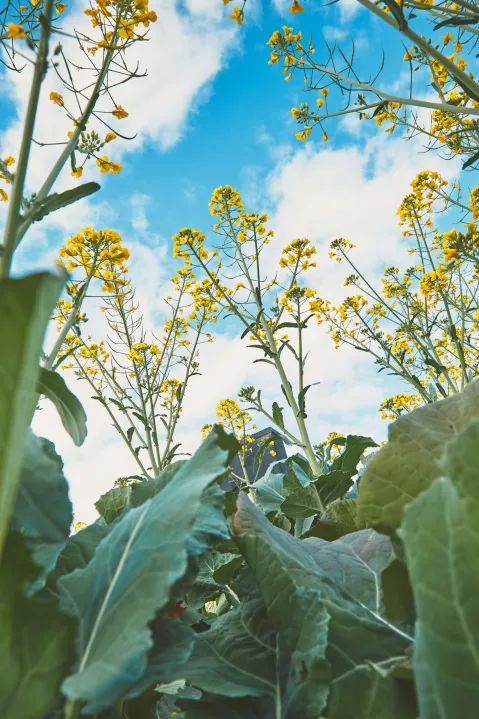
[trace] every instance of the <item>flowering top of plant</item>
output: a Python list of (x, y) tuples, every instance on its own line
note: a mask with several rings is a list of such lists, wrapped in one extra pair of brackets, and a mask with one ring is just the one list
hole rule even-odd
[[(309, 307), (320, 323), (324, 321), (337, 347), (344, 343), (370, 353), (378, 364), (400, 377), (413, 388), (414, 393), (401, 393), (384, 401), (380, 407), (383, 418), (394, 418), (423, 402), (430, 402), (458, 391), (476, 376), (478, 366), (479, 314), (477, 307), (479, 288), (479, 230), (476, 222), (470, 221), (477, 213), (477, 188), (471, 189), (468, 205), (463, 202), (459, 186), (447, 191), (448, 182), (438, 173), (427, 170), (419, 173), (411, 183), (412, 192), (401, 203), (397, 214), (405, 236), (415, 241), (408, 251), (415, 256), (415, 263), (403, 272), (397, 267), (386, 267), (381, 281), (382, 289), (376, 289), (365, 277), (349, 256), (353, 245), (342, 237), (331, 244), (330, 257), (340, 262), (346, 261), (354, 272), (345, 279), (345, 285), (359, 290), (334, 308), (327, 300), (313, 299)], [(440, 231), (435, 223), (436, 215), (453, 210), (460, 213), (463, 228)]]

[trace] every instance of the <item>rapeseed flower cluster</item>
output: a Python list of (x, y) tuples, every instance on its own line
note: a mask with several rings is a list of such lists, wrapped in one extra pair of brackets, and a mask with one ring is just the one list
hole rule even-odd
[[(447, 188), (448, 183), (437, 172), (422, 171), (411, 182), (412, 191), (403, 201), (398, 211), (399, 221), (405, 235), (415, 241), (409, 252), (417, 257), (417, 262), (403, 271), (394, 266), (386, 268), (379, 287), (369, 282), (349, 256), (353, 245), (343, 238), (332, 242), (330, 257), (337, 261), (346, 262), (353, 271), (346, 279), (344, 285), (356, 288), (356, 293), (347, 297), (337, 305), (317, 296), (310, 301), (310, 311), (327, 327), (336, 347), (346, 344), (369, 353), (381, 368), (386, 368), (413, 388), (414, 394), (401, 393), (383, 403), (380, 410), (383, 417), (393, 418), (422, 402), (429, 402), (459, 390), (477, 374), (479, 363), (479, 315), (476, 298), (479, 291), (479, 234), (476, 222), (470, 221), (475, 212), (478, 193), (476, 187), (470, 192), (468, 206), (461, 201), (460, 187)], [(435, 214), (458, 208), (463, 227), (439, 232), (435, 222)]]
[(67, 271), (71, 272), (79, 268), (88, 276), (102, 281), (101, 290), (106, 293), (113, 293), (118, 287), (126, 284), (126, 276), (127, 271), (126, 262), (129, 257), (129, 250), (123, 245), (119, 233), (109, 229), (95, 231), (92, 226), (84, 228), (78, 233), (69, 238), (59, 252), (61, 262)]

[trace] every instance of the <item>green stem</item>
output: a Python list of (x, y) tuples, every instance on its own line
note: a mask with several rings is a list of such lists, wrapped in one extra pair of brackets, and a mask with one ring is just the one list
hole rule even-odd
[(41, 24), (42, 28), (27, 108), (19, 154), (16, 173), (13, 182), (4, 235), (3, 250), (3, 257), (1, 257), (1, 276), (5, 278), (9, 276), (14, 252), (17, 245), (17, 238), (22, 206), (26, 176), (39, 101), (41, 86), (47, 70), (47, 64), (53, 0), (46, 0), (44, 10), (41, 16)]
[(82, 304), (95, 270), (96, 257), (91, 270), (87, 276), (84, 283), (75, 300), (71, 311), (57, 338), (53, 348), (47, 358), (44, 365), (46, 369), (51, 369), (67, 335), (74, 323), (79, 310)]
[(65, 705), (64, 710), (64, 719), (77, 719), (78, 715), (78, 706), (76, 701), (69, 700)]
[[(80, 135), (84, 130), (88, 120), (93, 112), (98, 99), (112, 60), (113, 58), (114, 50), (109, 48), (92, 93), (84, 111), (71, 137), (61, 153), (43, 184), (36, 197), (37, 201), (46, 198), (52, 188), (64, 166), (77, 145)], [(26, 214), (18, 228), (14, 240), (16, 248), (33, 222), (33, 215), (31, 212)], [(112, 41), (112, 45), (116, 43), (117, 31), (116, 29)], [(51, 5), (53, 0), (49, 0)]]

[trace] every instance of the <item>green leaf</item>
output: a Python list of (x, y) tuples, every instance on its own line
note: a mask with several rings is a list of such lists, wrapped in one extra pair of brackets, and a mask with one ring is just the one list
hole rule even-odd
[[(63, 607), (79, 618), (80, 626), (78, 649), (79, 661), (75, 672), (63, 682), (63, 691), (73, 701), (86, 701), (85, 713), (94, 713), (111, 704), (139, 682), (147, 668), (148, 654), (153, 644), (149, 623), (170, 601), (172, 592), (189, 572), (188, 557), (206, 549), (203, 543), (211, 539), (211, 518), (218, 519), (217, 507), (210, 512), (201, 513), (201, 502), (206, 488), (225, 474), (238, 443), (219, 427), (215, 427), (193, 457), (183, 465), (166, 486), (151, 499), (123, 514), (97, 549), (93, 558), (86, 567), (61, 578), (59, 584)], [(215, 530), (217, 536), (225, 536), (221, 526)], [(215, 493), (208, 496), (213, 503), (218, 501)]]
[(71, 437), (75, 445), (80, 446), (84, 441), (87, 435), (86, 414), (81, 403), (77, 398), (68, 388), (60, 373), (40, 367), (40, 374), (38, 384), (38, 389), (39, 393), (45, 395), (55, 406), (65, 429)]
[[(234, 527), (240, 532), (239, 542), (247, 562), (255, 574), (266, 608), (269, 621), (277, 628), (282, 661), (280, 667), (281, 692), (284, 716), (290, 719), (316, 717), (327, 700), (325, 716), (370, 718), (369, 707), (378, 682), (377, 671), (372, 665), (380, 667), (387, 676), (380, 676), (382, 682), (396, 686), (397, 680), (388, 675), (389, 670), (404, 661), (410, 644), (410, 637), (334, 581), (308, 551), (307, 542), (296, 538), (274, 527), (245, 497), (241, 497)], [(347, 566), (350, 581), (358, 567), (357, 556), (342, 556), (343, 572)], [(401, 716), (392, 704), (385, 707), (383, 717)], [(363, 570), (355, 583), (361, 586), (364, 576)]]
[(38, 438), (29, 431), (27, 438), (19, 486), (12, 516), (12, 529), (22, 533), (36, 563), (44, 569), (29, 591), (37, 590), (44, 584), (46, 576), (53, 568), (69, 536), (71, 523), (73, 518), (71, 503), (68, 496), (68, 486), (63, 473), (63, 462), (56, 452), (53, 444), (44, 438)]
[(23, 452), (26, 431), (32, 418), (37, 398), (36, 392), (39, 363), (45, 329), (64, 281), (60, 276), (46, 273), (38, 273), (19, 279), (0, 280), (0, 336), (3, 340), (0, 355), (0, 460), (0, 557), (6, 531), (8, 527), (16, 493)]
[(320, 500), (318, 490), (313, 483), (306, 487), (301, 487), (288, 495), (281, 505), (281, 510), (287, 517), (296, 519), (310, 517), (320, 513), (322, 509), (321, 501)]
[(274, 696), (276, 691), (275, 648), (274, 636), (265, 616), (264, 607), (253, 586), (247, 602), (238, 609), (232, 610), (216, 619), (210, 629), (197, 635), (193, 654), (183, 670), (183, 676), (195, 686), (205, 691), (225, 696), (233, 697)]
[(155, 478), (135, 483), (131, 486), (131, 491), (130, 504), (134, 507), (139, 506), (145, 501), (154, 496), (173, 479), (176, 473), (186, 462), (185, 460), (179, 460), (169, 465)]
[(267, 513), (280, 510), (282, 504), (286, 497), (286, 492), (283, 487), (284, 483), (284, 474), (269, 472), (254, 484), (255, 499), (264, 512)]
[(272, 413), (275, 424), (281, 428), (284, 431), (285, 428), (284, 425), (283, 411), (277, 402), (273, 402), (272, 407)]
[(475, 423), (458, 436), (446, 449), (443, 468), (448, 477), (439, 479), (406, 508), (400, 534), (404, 542), (417, 613), (415, 652), (413, 660), (421, 716), (430, 719), (437, 717), (476, 717), (479, 701), (479, 606), (476, 600), (479, 593), (479, 573), (476, 568), (479, 550), (479, 424)]
[(184, 719), (274, 719), (273, 709), (271, 705), (267, 706), (260, 700), (246, 698), (234, 699), (220, 697), (209, 694), (203, 697), (198, 701), (181, 702), (185, 709)]
[(474, 419), (479, 417), (479, 380), (474, 380), (461, 392), (441, 401), (416, 409), (389, 426), (389, 442), (369, 460), (361, 479), (358, 498), (359, 519), (369, 526), (389, 531), (399, 527), (405, 506), (427, 488), (441, 473), (440, 461), (443, 447), (456, 436)]
[(74, 188), (58, 193), (53, 193), (44, 199), (34, 202), (31, 212), (34, 221), (38, 221), (50, 213), (58, 210), (91, 195), (100, 189), (100, 185), (95, 182), (89, 182)]
[(379, 615), (384, 613), (382, 590), (382, 574), (395, 558), (393, 547), (389, 538), (369, 529), (348, 534), (341, 538), (331, 542), (315, 538), (305, 539), (303, 546), (317, 563), (322, 572), (353, 597), (360, 603)]
[(348, 471), (334, 470), (326, 474), (321, 476), (315, 483), (318, 493), (323, 504), (328, 505), (332, 502), (343, 497), (352, 485), (351, 473)]
[(120, 486), (112, 489), (101, 495), (95, 504), (95, 508), (108, 525), (109, 524), (116, 520), (122, 513), (129, 503), (131, 492), (131, 486)]
[(22, 588), (36, 579), (38, 568), (32, 561), (21, 535), (11, 532), (6, 543), (0, 573), (0, 667), (0, 715), (6, 719), (44, 719), (58, 697), (61, 680), (73, 660), (74, 621), (60, 611), (54, 603), (36, 598), (25, 598)]
[(149, 499), (156, 495), (173, 477), (178, 470), (186, 462), (182, 460), (171, 464), (156, 477), (152, 479), (141, 481), (125, 487), (117, 487), (110, 490), (103, 494), (95, 504), (96, 509), (106, 522), (110, 524), (119, 517), (126, 507), (135, 507), (139, 506)]
[(146, 689), (160, 683), (167, 683), (179, 678), (185, 663), (191, 655), (194, 644), (194, 632), (188, 625), (177, 619), (161, 616), (151, 624), (153, 647), (149, 652), (147, 670), (138, 683), (128, 691), (128, 698), (136, 697)]
[(53, 571), (48, 577), (47, 588), (57, 595), (57, 581), (61, 576), (72, 573), (74, 570), (84, 568), (89, 563), (93, 556), (99, 543), (110, 532), (110, 527), (101, 519), (96, 522), (82, 529), (70, 537), (59, 556)]
[(379, 446), (371, 438), (362, 436), (352, 435), (347, 435), (344, 448), (338, 457), (335, 458), (331, 464), (331, 471), (341, 471), (347, 473), (351, 476), (355, 474), (359, 460), (366, 449)]
[(308, 537), (318, 537), (330, 541), (337, 539), (344, 535), (358, 530), (363, 528), (358, 521), (357, 512), (357, 501), (353, 499), (344, 498), (333, 501), (329, 504), (321, 518), (316, 518), (314, 526), (303, 536)]

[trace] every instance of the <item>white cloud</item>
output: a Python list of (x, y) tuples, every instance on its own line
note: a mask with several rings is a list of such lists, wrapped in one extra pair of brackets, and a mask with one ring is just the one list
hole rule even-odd
[[(377, 275), (385, 263), (400, 261), (405, 256), (396, 222), (395, 212), (415, 173), (425, 166), (440, 170), (448, 177), (457, 170), (457, 164), (443, 162), (435, 155), (418, 155), (416, 144), (379, 135), (361, 148), (354, 146), (337, 149), (311, 144), (279, 157), (262, 193), (256, 173), (248, 169), (243, 175), (244, 181), (255, 180), (247, 192), (273, 209), (272, 225), (276, 230), (278, 248), (295, 236), (309, 236), (318, 248), (320, 263), (311, 280), (321, 294), (335, 299), (343, 293), (344, 267), (327, 261), (327, 246), (336, 236), (346, 236), (358, 246), (354, 256), (367, 274)], [(331, 429), (375, 435), (379, 439), (383, 430), (377, 416), (377, 406), (386, 393), (386, 377), (377, 374), (368, 357), (351, 349), (334, 350), (328, 337), (313, 324), (306, 339), (310, 355), (306, 382), (322, 382), (310, 390), (311, 406), (308, 421), (314, 441), (321, 441)], [(93, 502), (112, 485), (115, 478), (134, 472), (134, 462), (112, 428), (102, 407), (91, 399), (86, 385), (69, 381), (85, 403), (89, 421), (89, 438), (82, 449), (73, 448), (54, 416), (54, 411), (45, 408), (36, 419), (36, 429), (54, 439), (63, 455), (78, 518), (89, 520), (94, 517)], [(284, 402), (273, 369), (263, 364), (251, 364), (256, 355), (236, 337), (218, 334), (214, 343), (203, 346), (200, 359), (202, 376), (192, 380), (178, 435), (186, 451), (192, 451), (199, 442), (199, 428), (214, 418), (214, 408), (220, 399), (233, 395), (247, 383), (263, 389), (265, 402)], [(166, 242), (151, 232), (147, 216), (148, 198), (138, 194), (132, 197), (132, 224), (138, 235), (132, 246), (131, 274), (145, 318), (145, 327), (153, 329), (159, 326), (162, 316), (162, 300), (169, 279), (165, 269)], [(94, 319), (93, 330), (101, 329)]]
[[(189, 0), (185, 5), (178, 0), (164, 0), (157, 9), (158, 21), (150, 27), (149, 41), (137, 43), (127, 53), (129, 67), (134, 69), (138, 62), (139, 72), (147, 70), (147, 75), (118, 86), (113, 91), (115, 101), (129, 110), (129, 117), (121, 121), (109, 117), (123, 134), (137, 137), (130, 142), (119, 140), (107, 148), (112, 158), (118, 159), (126, 152), (133, 152), (147, 140), (164, 149), (171, 147), (180, 139), (190, 114), (207, 94), (210, 83), (225, 64), (228, 52), (236, 46), (236, 32), (222, 5), (215, 0)], [(50, 90), (63, 92), (67, 106), (75, 111), (74, 99), (62, 90), (61, 83), (50, 70), (43, 85), (35, 132), (36, 139), (42, 142), (57, 142), (65, 138), (71, 124), (63, 110), (49, 100)], [(11, 125), (1, 134), (0, 155), (16, 154), (19, 146), (22, 122), (29, 92), (31, 67), (27, 67), (21, 74), (5, 72), (2, 78), (2, 90), (15, 105), (17, 116)], [(60, 151), (58, 147), (37, 147), (33, 147), (28, 176), (30, 190), (38, 189)], [(87, 30), (87, 19), (79, 2), (71, 14), (66, 16), (68, 26)], [(61, 38), (68, 57), (80, 57), (79, 50), (72, 40)], [(87, 180), (98, 175), (96, 168), (85, 172)], [(102, 100), (99, 108), (111, 111), (111, 105)], [(80, 84), (89, 84), (84, 74)], [(71, 182), (68, 170), (64, 175)], [(155, 9), (155, 1), (150, 4)]]

